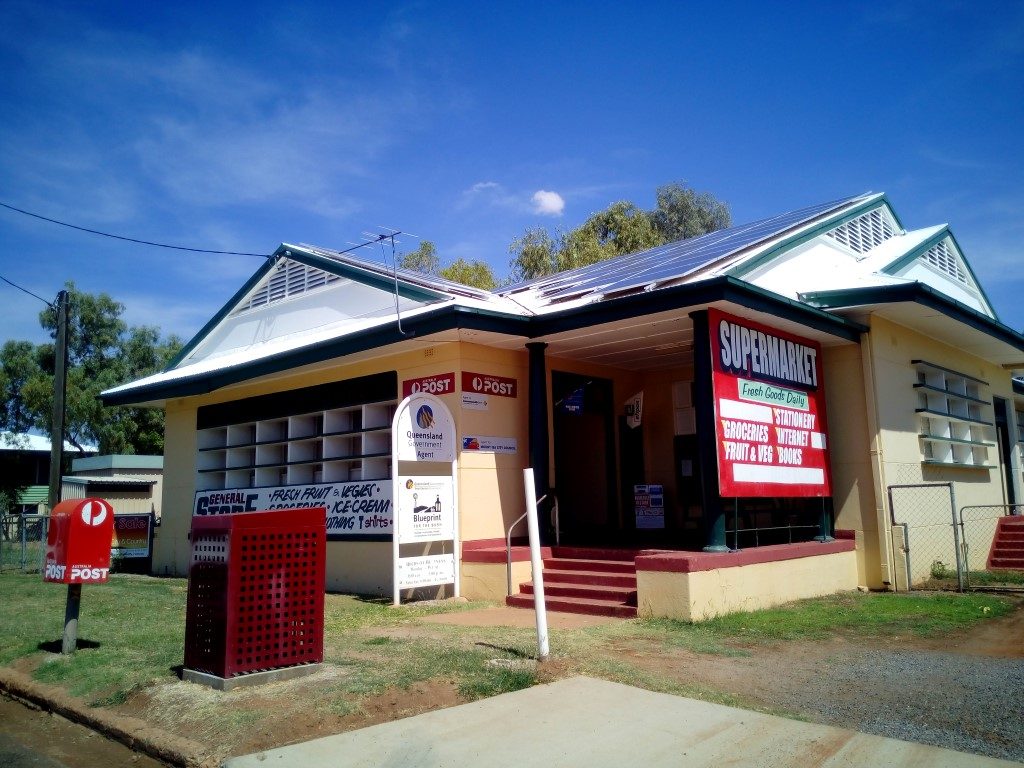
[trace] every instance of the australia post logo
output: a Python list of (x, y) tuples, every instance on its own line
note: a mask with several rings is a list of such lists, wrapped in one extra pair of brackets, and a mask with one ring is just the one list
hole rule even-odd
[(462, 376), (462, 391), (480, 394), (516, 398), (518, 393), (517, 379), (467, 371), (463, 371)]
[(106, 520), (109, 513), (107, 504), (98, 499), (93, 499), (86, 502), (81, 508), (80, 513), (82, 520), (87, 526), (94, 527), (101, 526)]

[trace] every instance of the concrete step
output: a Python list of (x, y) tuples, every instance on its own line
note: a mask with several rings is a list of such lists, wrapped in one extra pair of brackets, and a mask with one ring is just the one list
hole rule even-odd
[[(554, 597), (545, 601), (547, 610), (571, 613), (608, 616), (624, 618), (633, 618), (638, 614), (635, 606), (624, 605), (620, 602), (603, 600), (576, 598)], [(534, 604), (532, 595), (514, 595), (506, 598), (506, 604), (515, 607), (533, 609)]]
[(1024, 571), (1024, 556), (1019, 557), (992, 557), (989, 564), (989, 569), (1003, 569), (1020, 570)]
[[(636, 589), (591, 585), (575, 585), (553, 584), (545, 581), (545, 597), (570, 597), (614, 601), (618, 601), (624, 604), (636, 606), (637, 594)], [(533, 582), (527, 582), (520, 585), (520, 593), (532, 596), (534, 592)]]
[(624, 549), (609, 549), (594, 547), (554, 546), (551, 553), (555, 558), (576, 559), (586, 559), (612, 561), (625, 561), (632, 564), (640, 550)]
[(546, 584), (575, 584), (598, 585), (636, 589), (637, 583), (635, 572), (630, 574), (624, 573), (612, 573), (599, 571), (565, 570), (544, 568), (544, 578)]
[(1000, 555), (1010, 555), (1013, 553), (1019, 553), (1024, 557), (1024, 543), (1012, 543), (1008, 544), (998, 539), (993, 546), (993, 556)]
[(635, 574), (635, 561), (621, 561), (597, 559), (587, 559), (551, 557), (544, 559), (544, 569), (562, 570), (577, 570), (595, 572), (607, 572)]

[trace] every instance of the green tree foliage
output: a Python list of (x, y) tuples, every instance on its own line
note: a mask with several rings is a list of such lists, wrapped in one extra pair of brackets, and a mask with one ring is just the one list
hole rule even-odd
[(553, 273), (583, 267), (612, 257), (636, 252), (669, 242), (700, 235), (730, 226), (731, 218), (727, 205), (707, 193), (698, 193), (682, 183), (672, 183), (658, 188), (656, 195), (657, 205), (652, 211), (645, 211), (629, 201), (614, 202), (605, 210), (593, 214), (577, 228), (554, 236), (542, 227), (529, 228), (509, 246), (512, 282), (518, 282), (539, 278)]
[(398, 265), (402, 268), (430, 275), (438, 276), (451, 281), (486, 290), (492, 290), (499, 284), (490, 266), (484, 262), (475, 260), (468, 262), (461, 258), (443, 268), (434, 242), (424, 240), (415, 251), (405, 253), (400, 256)]
[(398, 267), (431, 275), (438, 275), (441, 269), (440, 261), (435, 244), (427, 240), (423, 240), (416, 250), (401, 254)]
[[(124, 407), (103, 408), (98, 398), (100, 391), (161, 370), (182, 347), (181, 340), (173, 336), (161, 340), (158, 329), (149, 327), (128, 327), (121, 317), (125, 306), (104, 293), (94, 295), (80, 292), (69, 281), (68, 358), (65, 425), (67, 441), (81, 450), (84, 445), (97, 444), (101, 453), (142, 454), (163, 453), (163, 415), (162, 410)], [(0, 352), (0, 384), (5, 400), (0, 416), (0, 430), (23, 431), (31, 426), (49, 434), (52, 417), (54, 363), (54, 342), (34, 346), (26, 342), (7, 342)], [(40, 314), (40, 323), (56, 338), (56, 312), (49, 307)]]
[(510, 279), (513, 284), (552, 274), (559, 271), (556, 255), (562, 247), (560, 242), (552, 237), (544, 227), (533, 227), (526, 230), (523, 235), (512, 242), (509, 247), (509, 252), (513, 257), (510, 263), (511, 271)]
[(497, 287), (498, 283), (490, 266), (484, 262), (476, 260), (468, 262), (460, 258), (440, 271), (440, 276), (447, 280), (489, 291)]
[(617, 256), (636, 252), (659, 245), (664, 241), (654, 227), (650, 215), (628, 201), (618, 201), (603, 211), (593, 214), (581, 225), (564, 236), (561, 247), (556, 256), (559, 271), (580, 268)]
[(697, 236), (729, 227), (731, 223), (731, 215), (727, 205), (719, 201), (709, 193), (698, 193), (683, 184), (673, 183), (658, 188), (656, 193), (657, 207), (649, 214), (653, 225), (666, 243)]
[(0, 351), (0, 394), (4, 398), (0, 408), (0, 429), (14, 433), (24, 433), (34, 424), (33, 416), (26, 403), (22, 388), (40, 371), (35, 346), (29, 342), (9, 340), (5, 343)]

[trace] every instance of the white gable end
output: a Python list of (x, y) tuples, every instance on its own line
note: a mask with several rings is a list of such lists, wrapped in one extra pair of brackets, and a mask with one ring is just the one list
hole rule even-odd
[(972, 277), (969, 269), (951, 237), (946, 237), (894, 274), (906, 280), (921, 282), (990, 317), (996, 317)]
[[(300, 345), (306, 336), (340, 335), (366, 326), (370, 320), (394, 316), (396, 312), (394, 293), (333, 275), (283, 258), (280, 264), (229, 313), (183, 361), (184, 365), (291, 338)], [(398, 307), (403, 313), (426, 304), (399, 297)], [(329, 275), (330, 281), (325, 280), (322, 275)]]

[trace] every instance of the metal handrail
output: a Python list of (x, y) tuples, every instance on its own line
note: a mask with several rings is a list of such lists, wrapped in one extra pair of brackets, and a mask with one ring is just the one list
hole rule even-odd
[(821, 526), (817, 524), (807, 524), (795, 525), (790, 524), (781, 526), (768, 526), (745, 528), (726, 529), (725, 534), (734, 533), (734, 549), (738, 550), (738, 533), (755, 532), (755, 546), (760, 546), (758, 533), (762, 531), (787, 530), (789, 533), (789, 543), (793, 543), (793, 530), (798, 529), (820, 529)]
[[(509, 527), (506, 532), (506, 561), (507, 583), (507, 596), (512, 596), (511, 549), (511, 534), (514, 528), (528, 516), (526, 511), (521, 516), (514, 521)], [(555, 497), (554, 502), (555, 515), (556, 545), (559, 539), (557, 503), (557, 497)], [(549, 494), (545, 494), (537, 499), (536, 503), (539, 505), (547, 498)]]

